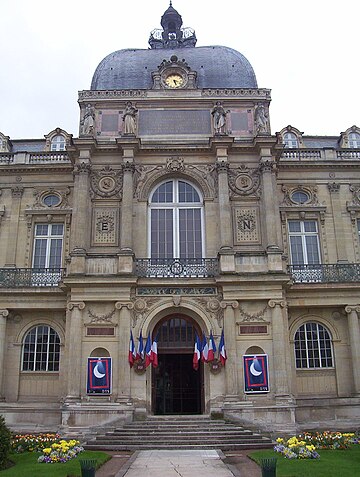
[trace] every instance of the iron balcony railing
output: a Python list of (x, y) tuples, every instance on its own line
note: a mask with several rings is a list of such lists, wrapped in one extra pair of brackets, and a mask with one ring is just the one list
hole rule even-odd
[(0, 268), (0, 287), (5, 288), (32, 287), (57, 287), (59, 283), (63, 278), (65, 269), (61, 268)]
[(144, 258), (135, 260), (135, 272), (137, 276), (142, 277), (171, 278), (182, 278), (191, 277), (195, 278), (202, 277), (213, 277), (219, 275), (219, 262), (217, 258)]
[(348, 264), (327, 264), (295, 265), (289, 265), (288, 270), (291, 275), (294, 282), (297, 283), (312, 283), (316, 282), (321, 283), (330, 283), (353, 282), (360, 282), (360, 263)]

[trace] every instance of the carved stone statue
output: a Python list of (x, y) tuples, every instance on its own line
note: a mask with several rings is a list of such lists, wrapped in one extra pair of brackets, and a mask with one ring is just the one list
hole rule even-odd
[(82, 134), (85, 135), (93, 135), (94, 133), (94, 111), (93, 107), (89, 104), (87, 104), (83, 120)]
[(211, 113), (213, 117), (213, 125), (215, 133), (216, 134), (226, 135), (226, 116), (229, 111), (225, 111), (224, 107), (222, 106), (221, 102), (218, 101), (212, 110)]
[(133, 107), (131, 102), (130, 101), (126, 103), (126, 107), (122, 118), (124, 123), (123, 132), (124, 135), (135, 135), (136, 129), (136, 115), (138, 111), (135, 107)]
[(256, 107), (255, 114), (255, 128), (256, 134), (268, 134), (270, 133), (269, 128), (269, 121), (268, 114), (266, 113), (264, 105), (261, 103)]

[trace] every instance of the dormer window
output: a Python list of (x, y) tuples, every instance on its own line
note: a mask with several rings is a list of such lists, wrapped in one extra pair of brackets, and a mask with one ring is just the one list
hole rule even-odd
[(348, 135), (349, 141), (349, 148), (360, 148), (360, 134), (356, 132), (349, 133), (349, 137)]
[(283, 136), (283, 143), (285, 148), (297, 148), (299, 147), (297, 138), (295, 134), (291, 132), (285, 132)]
[(51, 141), (51, 151), (63, 151), (65, 150), (66, 142), (64, 136), (60, 135), (57, 135), (53, 137)]

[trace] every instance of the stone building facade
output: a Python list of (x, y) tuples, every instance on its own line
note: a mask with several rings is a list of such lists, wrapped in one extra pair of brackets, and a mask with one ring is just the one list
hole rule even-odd
[[(351, 428), (359, 424), (360, 406), (360, 244), (360, 129), (353, 125), (337, 137), (307, 136), (291, 125), (272, 135), (269, 116), (270, 90), (258, 87), (252, 66), (242, 54), (225, 46), (196, 47), (195, 31), (182, 27), (182, 18), (171, 5), (161, 18), (162, 29), (151, 31), (148, 50), (120, 50), (107, 56), (96, 69), (90, 90), (79, 92), (80, 119), (79, 134), (76, 138), (58, 127), (42, 139), (13, 140), (0, 132), (0, 267), (0, 412), (14, 429), (37, 425), (49, 429), (82, 429), (157, 414), (221, 414), (259, 428), (286, 431), (315, 427)], [(196, 372), (192, 366), (195, 333), (214, 336), (216, 345), (224, 331), (227, 363), (202, 363)], [(130, 333), (136, 342), (140, 334), (158, 340), (159, 367), (144, 367), (140, 361), (130, 368), (128, 359)], [(106, 393), (89, 390), (88, 359), (111, 358), (111, 385)], [(268, 386), (251, 392), (245, 368), (245, 357), (267, 357)]]

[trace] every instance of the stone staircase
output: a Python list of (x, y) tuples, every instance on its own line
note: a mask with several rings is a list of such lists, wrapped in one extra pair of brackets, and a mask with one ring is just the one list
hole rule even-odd
[(128, 450), (128, 451), (158, 449), (220, 449), (224, 451), (246, 449), (269, 448), (273, 446), (271, 439), (245, 429), (239, 425), (222, 420), (213, 420), (206, 416), (173, 416), (149, 417), (144, 421), (135, 421), (115, 430), (96, 435), (83, 446), (88, 450), (109, 450), (113, 451)]

